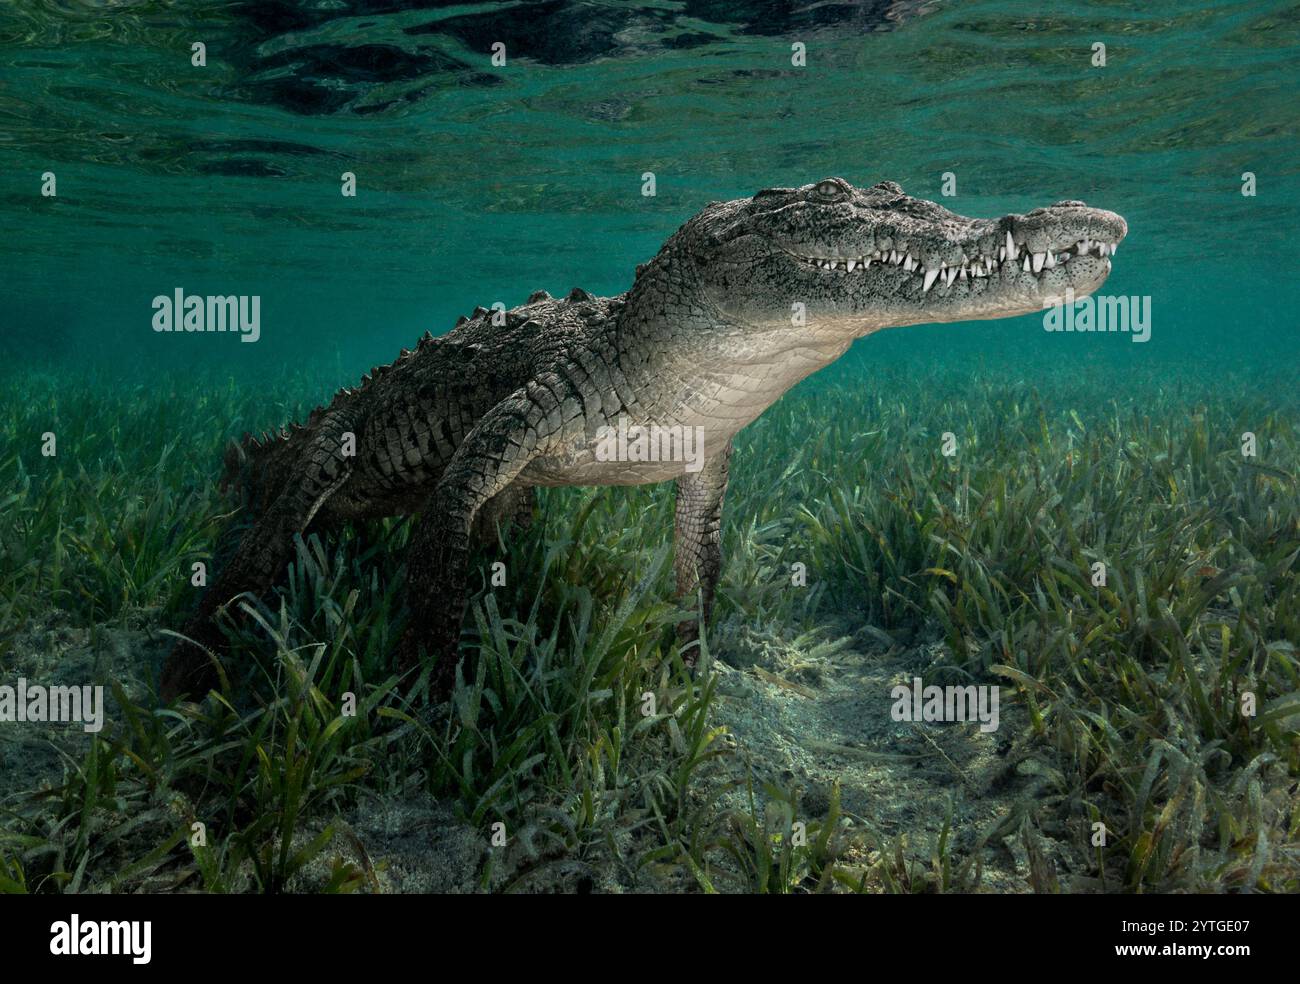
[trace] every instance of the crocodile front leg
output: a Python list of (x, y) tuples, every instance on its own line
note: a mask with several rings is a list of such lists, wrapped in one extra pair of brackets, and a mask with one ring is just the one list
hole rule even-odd
[(408, 549), (406, 593), (411, 611), (410, 621), (397, 647), (396, 662), (399, 672), (407, 673), (419, 666), (421, 650), (436, 660), (430, 680), (433, 699), (448, 697), (454, 684), (460, 632), (467, 601), (468, 563), (476, 517), (488, 502), (508, 488), (530, 462), (544, 452), (560, 427), (559, 407), (531, 386), (497, 405), (472, 429), (450, 460), (413, 534)]
[[(722, 565), (721, 532), (722, 505), (727, 485), (732, 444), (729, 440), (722, 451), (708, 458), (699, 471), (685, 474), (677, 480), (675, 511), (675, 548), (674, 565), (678, 598), (685, 602), (699, 589), (703, 623), (709, 620)], [(702, 626), (700, 619), (693, 618), (679, 623), (677, 630), (679, 643), (686, 648), (682, 657), (688, 667), (694, 667), (699, 652), (697, 643)]]

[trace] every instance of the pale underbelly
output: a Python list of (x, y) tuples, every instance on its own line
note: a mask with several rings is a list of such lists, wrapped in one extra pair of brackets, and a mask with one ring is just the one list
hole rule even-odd
[[(724, 452), (734, 435), (758, 417), (798, 381), (827, 362), (820, 352), (811, 356), (801, 351), (788, 353), (778, 362), (769, 366), (750, 366), (729, 376), (718, 373), (694, 381), (688, 389), (679, 393), (674, 407), (659, 418), (643, 410), (634, 418), (621, 416), (597, 429), (585, 424), (583, 432), (570, 435), (562, 444), (563, 450), (533, 461), (520, 476), (524, 484), (553, 486), (574, 485), (641, 485), (673, 480), (700, 470), (710, 458)], [(599, 431), (615, 431), (602, 437)]]
[(751, 415), (734, 419), (688, 418), (687, 422), (670, 424), (635, 424), (625, 420), (595, 434), (585, 433), (570, 440), (565, 450), (542, 457), (531, 463), (520, 476), (524, 484), (548, 486), (586, 485), (643, 485), (673, 480), (701, 470), (711, 457), (724, 452), (732, 437), (762, 411), (756, 411)]

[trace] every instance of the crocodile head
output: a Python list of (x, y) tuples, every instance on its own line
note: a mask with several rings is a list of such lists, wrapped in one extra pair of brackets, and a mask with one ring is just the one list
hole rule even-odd
[[(881, 328), (922, 323), (998, 318), (1038, 311), (1071, 288), (1077, 298), (1095, 291), (1110, 273), (1113, 252), (1128, 230), (1122, 217), (1073, 200), (995, 219), (967, 218), (933, 202), (908, 196), (897, 183), (886, 181), (862, 190), (837, 177), (794, 189), (768, 189), (746, 199), (711, 205), (679, 231), (677, 256), (691, 258), (693, 290), (718, 321), (749, 331), (784, 333), (794, 345), (842, 345)], [(807, 322), (797, 324), (800, 304)]]

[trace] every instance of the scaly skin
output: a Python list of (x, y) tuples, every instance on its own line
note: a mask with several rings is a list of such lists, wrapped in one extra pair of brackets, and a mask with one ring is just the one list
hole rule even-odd
[[(601, 299), (577, 289), (561, 300), (539, 291), (494, 326), (492, 313), (480, 308), (445, 337), (430, 338), (312, 413), (305, 425), (265, 441), (246, 440), (227, 454), (227, 482), (243, 492), (253, 522), (184, 630), (198, 645), (177, 643), (164, 668), (162, 696), (201, 695), (216, 680), (205, 648), (217, 655), (223, 643), (212, 616), (241, 592), (266, 593), (291, 558), (294, 535), (352, 520), (419, 513), (409, 552), (407, 594), (413, 617), (395, 653), (399, 669), (415, 669), (423, 655), (434, 659), (433, 691), (441, 697), (452, 687), (467, 593), (467, 565), (473, 537), (499, 520), (528, 515), (533, 486), (677, 484), (675, 571), (679, 596), (696, 598), (707, 621), (721, 569), (721, 512), (733, 436), (800, 380), (834, 361), (858, 338), (891, 326), (1004, 317), (1035, 311), (1070, 287), (1079, 299), (1097, 289), (1109, 274), (1113, 249), (1128, 231), (1122, 217), (1072, 201), (995, 220), (966, 219), (928, 201), (908, 197), (891, 181), (861, 191), (836, 178), (799, 188), (765, 190), (751, 198), (712, 204), (684, 225), (638, 273), (628, 293)], [(703, 436), (704, 466), (692, 472), (684, 461), (609, 461), (597, 452), (603, 428), (617, 428), (624, 425), (699, 428)], [(678, 628), (684, 643), (699, 633), (694, 619)]]

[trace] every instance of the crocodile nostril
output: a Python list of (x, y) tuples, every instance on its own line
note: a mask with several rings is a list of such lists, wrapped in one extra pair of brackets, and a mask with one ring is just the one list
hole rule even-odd
[(1077, 200), (1064, 200), (1055, 204), (1053, 207), (1087, 207), (1085, 202)]

